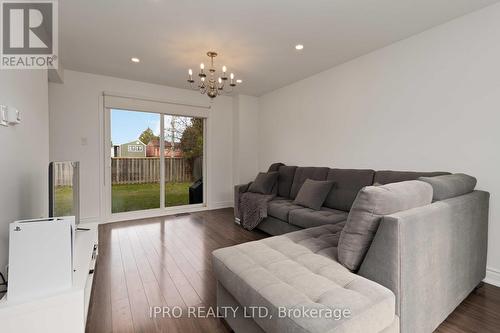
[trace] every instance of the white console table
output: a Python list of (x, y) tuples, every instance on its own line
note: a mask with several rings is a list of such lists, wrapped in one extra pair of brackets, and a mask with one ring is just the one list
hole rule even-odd
[(9, 302), (5, 296), (0, 302), (0, 332), (11, 333), (39, 332), (56, 333), (65, 333), (69, 332), (84, 333), (89, 305), (93, 279), (93, 273), (97, 256), (98, 244), (98, 224), (85, 223), (78, 227), (91, 229), (87, 231), (77, 231), (75, 237), (75, 243), (73, 285), (71, 289), (57, 294), (20, 303)]

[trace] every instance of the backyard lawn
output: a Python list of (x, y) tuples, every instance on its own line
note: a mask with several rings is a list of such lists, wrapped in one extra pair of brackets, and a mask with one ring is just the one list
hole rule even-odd
[[(114, 213), (130, 211), (151, 209), (160, 207), (160, 183), (155, 184), (120, 184), (112, 185), (112, 212)], [(186, 183), (166, 183), (165, 190), (166, 206), (176, 206), (189, 204), (189, 186), (192, 184), (188, 182)], [(69, 187), (58, 187), (55, 192), (57, 205), (55, 209), (56, 216), (60, 216), (70, 214), (72, 205), (72, 193)]]
[[(156, 184), (120, 184), (112, 185), (112, 211), (113, 213), (156, 208), (160, 208), (160, 183)], [(189, 204), (189, 187), (192, 183), (166, 183), (165, 190), (166, 206), (176, 206)]]
[(72, 187), (68, 186), (57, 186), (55, 192), (55, 199), (54, 216), (69, 216), (74, 215), (73, 210), (73, 194)]

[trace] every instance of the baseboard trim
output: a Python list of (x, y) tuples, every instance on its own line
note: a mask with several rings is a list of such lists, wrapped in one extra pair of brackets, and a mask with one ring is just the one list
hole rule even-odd
[(83, 218), (79, 221), (82, 223), (92, 223), (103, 224), (132, 220), (167, 216), (182, 213), (191, 213), (226, 208), (233, 208), (233, 201), (228, 201), (226, 202), (219, 202), (208, 204), (208, 206), (199, 205), (187, 206), (169, 207), (167, 210), (163, 209), (155, 209), (147, 211), (138, 211), (115, 214), (108, 218), (92, 217)]
[(233, 202), (231, 201), (226, 201), (224, 202), (220, 202), (210, 203), (209, 205), (209, 209), (217, 209), (234, 207)]
[(499, 270), (492, 268), (487, 268), (486, 275), (486, 279), (485, 277), (484, 282), (490, 284), (500, 287), (500, 270)]

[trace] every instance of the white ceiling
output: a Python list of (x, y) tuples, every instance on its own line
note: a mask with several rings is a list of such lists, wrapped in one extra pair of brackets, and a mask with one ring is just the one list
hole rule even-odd
[[(65, 0), (60, 2), (61, 59), (65, 68), (69, 69), (185, 88), (187, 71), (190, 67), (197, 71), (200, 62), (208, 63), (206, 51), (215, 50), (221, 55), (215, 60), (218, 66), (225, 65), (245, 82), (237, 90), (242, 93), (258, 96), (425, 30), (500, 0), (261, 0), (166, 1), (162, 0), (102, 0), (98, 1)], [(304, 50), (298, 52), (293, 47), (299, 43), (304, 44)], [(138, 65), (130, 62), (130, 57), (139, 57), (141, 61)]]

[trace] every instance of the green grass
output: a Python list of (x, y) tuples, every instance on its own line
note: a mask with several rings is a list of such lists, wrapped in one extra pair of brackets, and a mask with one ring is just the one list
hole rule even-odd
[(54, 193), (56, 206), (54, 208), (54, 216), (69, 216), (74, 215), (73, 210), (73, 196), (72, 187), (68, 186), (57, 186)]
[[(156, 184), (120, 184), (112, 185), (112, 211), (113, 213), (160, 208), (160, 183)], [(189, 187), (192, 183), (166, 183), (165, 189), (166, 207), (184, 205), (189, 204)]]
[[(160, 208), (160, 183), (155, 184), (120, 184), (112, 185), (112, 213)], [(166, 206), (169, 207), (189, 204), (189, 187), (192, 183), (166, 183), (165, 190)], [(70, 187), (64, 186), (56, 188), (55, 193), (56, 199), (55, 216), (59, 216), (72, 215), (72, 192)]]

